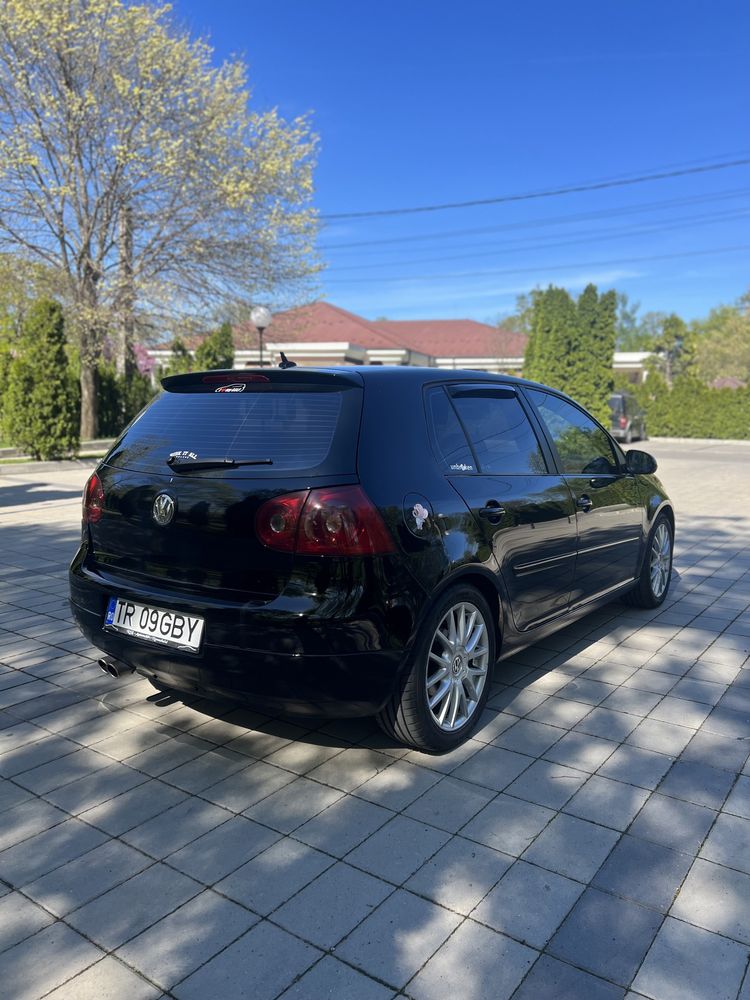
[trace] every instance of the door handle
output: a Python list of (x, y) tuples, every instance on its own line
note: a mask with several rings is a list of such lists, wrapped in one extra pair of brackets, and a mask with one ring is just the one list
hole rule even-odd
[(495, 500), (489, 500), (485, 506), (479, 510), (479, 515), (494, 524), (497, 524), (501, 520), (505, 513), (505, 509)]
[(593, 501), (585, 494), (577, 499), (576, 503), (576, 507), (582, 511), (587, 512), (592, 509), (593, 505)]

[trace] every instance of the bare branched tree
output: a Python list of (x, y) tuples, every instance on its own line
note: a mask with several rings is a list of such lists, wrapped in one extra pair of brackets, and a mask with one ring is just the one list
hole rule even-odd
[(81, 356), (82, 438), (96, 436), (96, 366), (105, 332), (126, 343), (138, 315), (161, 318), (216, 314), (223, 306), (273, 297), (303, 281), (317, 269), (312, 247), (317, 221), (310, 205), (315, 139), (305, 118), (284, 122), (275, 111), (259, 112), (250, 109), (245, 67), (239, 60), (214, 67), (210, 46), (177, 28), (167, 5), (129, 4), (119, 0), (0, 0), (0, 248), (47, 265), (60, 273)]

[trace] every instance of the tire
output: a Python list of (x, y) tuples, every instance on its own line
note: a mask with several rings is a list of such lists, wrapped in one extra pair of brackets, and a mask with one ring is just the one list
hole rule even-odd
[(388, 735), (413, 748), (432, 753), (447, 752), (462, 744), (475, 728), (488, 698), (496, 655), (496, 636), (492, 611), (485, 597), (474, 587), (458, 585), (447, 590), (433, 606), (420, 629), (400, 684), (387, 704), (377, 717), (379, 724)]
[(656, 520), (648, 536), (643, 564), (638, 582), (633, 589), (623, 596), (623, 600), (629, 605), (644, 608), (654, 608), (660, 606), (667, 596), (671, 582), (673, 554), (673, 531), (670, 519), (662, 513)]

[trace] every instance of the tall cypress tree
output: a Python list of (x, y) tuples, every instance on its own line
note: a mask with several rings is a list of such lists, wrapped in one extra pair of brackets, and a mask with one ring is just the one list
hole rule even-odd
[(590, 283), (575, 302), (566, 290), (552, 286), (534, 296), (532, 329), (524, 371), (525, 376), (561, 389), (590, 409), (602, 422), (608, 419), (607, 403), (613, 382), (612, 363), (615, 339), (616, 294), (612, 291), (600, 297), (595, 286)]
[(576, 323), (575, 306), (566, 289), (551, 286), (535, 294), (532, 317), (532, 331), (530, 339), (531, 357), (524, 365), (524, 374), (528, 377), (564, 389), (569, 381), (571, 344), (575, 335)]
[(574, 358), (572, 378), (567, 391), (587, 407), (596, 394), (594, 387), (596, 382), (592, 352), (599, 310), (599, 296), (595, 285), (589, 283), (579, 297), (576, 306), (577, 315), (576, 334), (573, 349)]
[(613, 363), (617, 332), (617, 295), (614, 290), (610, 290), (599, 297), (596, 322), (592, 331), (591, 349), (592, 397), (586, 404), (594, 415), (606, 426), (610, 421), (609, 398), (614, 388), (614, 376)]
[(543, 292), (539, 292), (534, 301), (531, 315), (530, 330), (524, 354), (522, 374), (526, 379), (539, 380), (539, 356), (541, 336), (540, 330), (541, 326), (540, 320), (541, 300)]
[(549, 382), (551, 375), (550, 359), (554, 353), (555, 324), (553, 286), (537, 291), (534, 297), (531, 321), (531, 332), (524, 364), (524, 375), (528, 378), (542, 382)]
[(38, 459), (57, 459), (76, 452), (79, 442), (79, 422), (80, 398), (78, 385), (71, 371), (66, 353), (63, 313), (61, 306), (56, 301), (41, 299), (34, 303), (26, 316), (18, 352), (9, 367), (7, 390), (4, 397), (3, 414), (4, 431), (10, 442)]

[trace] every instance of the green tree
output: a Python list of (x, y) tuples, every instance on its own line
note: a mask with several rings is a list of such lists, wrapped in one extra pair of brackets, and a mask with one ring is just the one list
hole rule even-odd
[(602, 421), (609, 420), (608, 399), (613, 387), (613, 371), (612, 366), (616, 335), (617, 297), (613, 290), (599, 296), (595, 285), (589, 284), (575, 302), (566, 290), (552, 286), (534, 293), (531, 310), (531, 333), (524, 362), (524, 375), (562, 389), (580, 402)]
[(722, 379), (734, 379), (745, 384), (750, 384), (750, 311), (739, 306), (724, 306), (714, 309), (704, 321), (693, 324), (695, 368), (697, 376), (708, 385)]
[(654, 367), (663, 374), (667, 386), (671, 389), (675, 378), (681, 375), (686, 374), (692, 363), (694, 338), (688, 336), (688, 328), (684, 321), (677, 315), (673, 313), (666, 316), (663, 321), (660, 333), (654, 340), (652, 347), (654, 354)]
[(595, 285), (589, 284), (580, 295), (576, 305), (576, 327), (574, 336), (569, 347), (569, 370), (566, 391), (585, 406), (602, 422), (609, 422), (608, 400), (614, 385), (613, 360), (616, 338), (617, 308), (617, 295), (613, 290), (599, 295)]
[(99, 434), (104, 437), (113, 437), (118, 435), (123, 429), (153, 398), (157, 391), (152, 384), (149, 376), (139, 372), (135, 358), (132, 354), (124, 374), (118, 373), (116, 361), (112, 360), (99, 362), (98, 370), (99, 412)]
[(616, 346), (619, 351), (638, 351), (643, 349), (643, 332), (637, 315), (640, 308), (640, 303), (631, 303), (627, 293), (616, 293)]
[[(595, 285), (589, 283), (579, 297), (576, 306), (577, 314), (576, 318), (575, 343), (571, 343), (569, 349), (575, 356), (575, 364), (572, 364), (566, 391), (584, 405), (590, 407), (596, 396), (598, 359), (594, 358), (594, 348), (597, 338), (599, 318), (599, 295)], [(611, 353), (606, 363), (610, 371), (612, 367)]]
[(539, 290), (534, 294), (530, 336), (524, 363), (524, 376), (564, 389), (569, 382), (572, 364), (570, 355), (576, 331), (576, 306), (566, 289), (550, 286), (544, 290)]
[(635, 389), (638, 398), (645, 411), (649, 432), (654, 435), (727, 439), (750, 439), (750, 387), (736, 389), (728, 388), (710, 388), (689, 373), (675, 376), (671, 390), (662, 375), (656, 372), (649, 375), (645, 383)]
[(614, 376), (613, 363), (616, 344), (617, 316), (617, 294), (613, 289), (601, 294), (598, 300), (596, 318), (590, 341), (591, 361), (591, 396), (582, 401), (603, 424), (608, 425), (610, 419), (609, 398), (614, 388)]
[(95, 436), (97, 421), (97, 367), (106, 334), (132, 336), (136, 316), (173, 320), (182, 315), (212, 315), (220, 302), (227, 308), (276, 294), (280, 285), (294, 291), (318, 267), (312, 250), (317, 221), (310, 203), (315, 142), (306, 119), (282, 120), (276, 111), (251, 111), (245, 65), (236, 59), (216, 66), (208, 43), (193, 39), (176, 23), (169, 4), (131, 3), (126, 0), (3, 0), (0, 23), (0, 247), (47, 265), (62, 277), (64, 296), (80, 355), (81, 429), (85, 437)]
[(38, 459), (56, 459), (72, 453), (78, 448), (79, 404), (78, 387), (71, 373), (66, 352), (63, 312), (61, 306), (52, 300), (42, 299), (33, 305), (27, 313), (18, 352), (9, 365), (7, 391), (4, 397), (3, 414), (4, 434), (10, 442)]
[(172, 344), (171, 355), (166, 367), (165, 375), (174, 375), (187, 373), (193, 370), (193, 358), (181, 338), (175, 337)]
[(215, 331), (207, 336), (196, 349), (195, 356), (196, 368), (200, 370), (215, 369), (232, 369), (234, 362), (234, 346), (232, 334), (232, 325), (226, 321)]
[(497, 329), (508, 330), (524, 334), (528, 336), (531, 334), (535, 289), (530, 292), (517, 295), (515, 309), (513, 313), (499, 317), (496, 323)]

